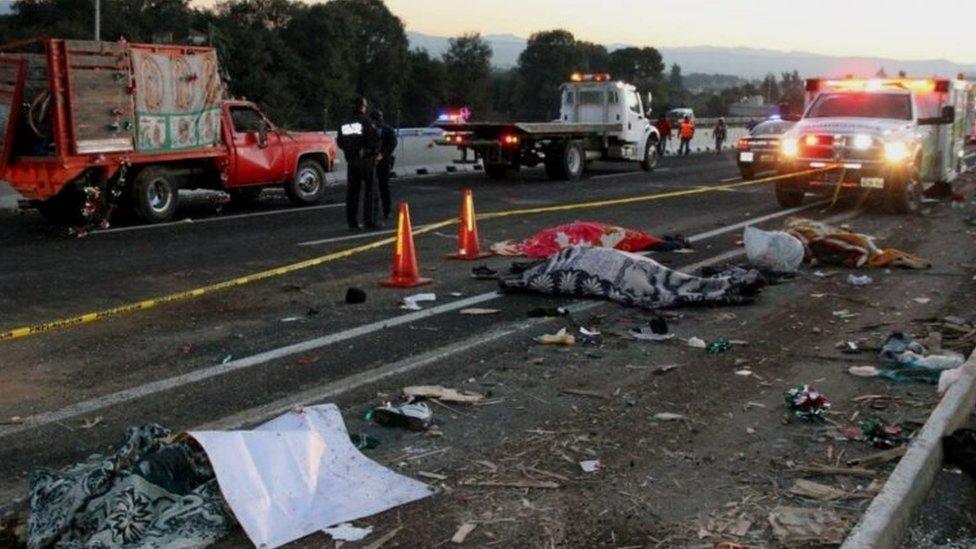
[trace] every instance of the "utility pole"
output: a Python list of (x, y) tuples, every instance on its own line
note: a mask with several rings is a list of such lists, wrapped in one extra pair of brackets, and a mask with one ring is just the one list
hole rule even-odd
[(94, 40), (99, 42), (100, 38), (100, 8), (101, 0), (94, 0), (95, 7), (94, 22)]

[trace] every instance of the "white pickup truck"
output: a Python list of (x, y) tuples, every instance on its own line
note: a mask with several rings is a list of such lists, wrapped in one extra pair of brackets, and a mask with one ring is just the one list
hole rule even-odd
[(646, 103), (633, 85), (614, 80), (606, 73), (588, 75), (575, 74), (561, 88), (560, 119), (548, 122), (468, 122), (461, 117), (450, 117), (435, 124), (447, 133), (437, 144), (458, 147), (466, 159), (469, 148), (482, 161), (487, 175), (494, 179), (504, 179), (516, 175), (522, 166), (533, 167), (543, 163), (551, 180), (573, 180), (581, 177), (588, 161), (597, 160), (627, 160), (640, 162), (644, 170), (651, 171), (657, 166), (659, 134), (649, 117), (651, 94), (646, 95)]
[(806, 105), (803, 116), (781, 139), (780, 172), (784, 174), (828, 168), (823, 172), (777, 181), (774, 194), (783, 208), (802, 205), (806, 192), (836, 193), (868, 193), (898, 214), (917, 211), (925, 184), (936, 184), (951, 190), (951, 183), (964, 170), (963, 151), (965, 144), (964, 116), (967, 106), (966, 96), (970, 84), (962, 80), (897, 78), (893, 79), (876, 79), (808, 80), (806, 84)]

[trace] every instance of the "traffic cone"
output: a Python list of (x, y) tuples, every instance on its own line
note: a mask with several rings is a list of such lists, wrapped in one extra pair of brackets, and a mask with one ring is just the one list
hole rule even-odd
[(491, 253), (484, 253), (481, 251), (477, 228), (473, 197), (473, 193), (471, 189), (464, 189), (460, 212), (460, 218), (458, 244), (458, 251), (448, 257), (461, 260), (474, 260), (486, 257), (492, 255)]
[(433, 283), (432, 279), (420, 277), (418, 263), (415, 250), (408, 204), (400, 203), (397, 225), (396, 240), (391, 277), (380, 282), (380, 286), (400, 288), (410, 288)]

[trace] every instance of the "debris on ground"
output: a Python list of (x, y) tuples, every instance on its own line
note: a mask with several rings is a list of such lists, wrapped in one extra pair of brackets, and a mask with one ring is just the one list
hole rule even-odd
[(419, 303), (426, 302), (431, 302), (436, 301), (436, 294), (432, 293), (420, 293), (409, 296), (403, 298), (401, 302), (400, 308), (405, 310), (416, 311), (423, 310)]
[(667, 422), (674, 421), (682, 421), (687, 420), (687, 416), (682, 414), (667, 412), (661, 412), (653, 415), (653, 419), (659, 421), (663, 421)]
[(388, 402), (372, 410), (371, 419), (382, 426), (405, 428), (416, 431), (425, 431), (429, 429), (432, 421), (432, 412), (426, 403), (409, 400), (401, 403)]
[(698, 349), (707, 349), (708, 344), (703, 339), (696, 337), (692, 337), (687, 340), (687, 346)]
[(93, 456), (87, 460), (58, 470), (37, 469), (31, 472), (28, 484), (30, 513), (27, 525), (28, 546), (33, 547), (49, 547), (60, 546), (109, 547), (118, 545), (120, 537), (130, 546), (207, 546), (234, 530), (236, 522), (223, 497), (207, 455), (189, 440), (173, 441), (170, 431), (158, 425), (128, 428), (122, 445), (110, 456)]
[(786, 546), (792, 546), (809, 544), (838, 545), (842, 542), (845, 536), (845, 530), (844, 523), (837, 514), (832, 511), (821, 509), (809, 509), (785, 506), (776, 508), (770, 512), (768, 519), (774, 535), (780, 543)]
[(369, 526), (365, 527), (357, 527), (347, 522), (321, 530), (335, 541), (348, 542), (355, 542), (360, 541), (372, 533), (373, 527)]
[(750, 264), (763, 272), (782, 273), (796, 273), (803, 262), (804, 258), (804, 246), (797, 238), (785, 232), (779, 231), (769, 232), (750, 226), (745, 228), (743, 238), (745, 251)]
[(867, 286), (872, 285), (874, 281), (873, 278), (867, 275), (861, 275), (849, 274), (847, 278), (848, 284), (855, 287), (863, 287)]
[(602, 466), (600, 460), (586, 460), (578, 462), (583, 472), (588, 473), (593, 473), (599, 470)]
[(476, 529), (477, 525), (478, 524), (474, 523), (466, 522), (460, 526), (451, 539), (451, 543), (456, 544), (463, 544), (470, 533)]
[(671, 333), (668, 325), (665, 319), (659, 316), (656, 316), (648, 322), (648, 326), (635, 327), (628, 332), (631, 337), (638, 340), (660, 342), (666, 341), (674, 338), (675, 334)]
[(728, 340), (724, 338), (720, 338), (715, 341), (710, 343), (706, 346), (706, 350), (708, 354), (713, 355), (721, 354), (726, 352), (732, 348), (732, 343)]
[(356, 304), (365, 303), (367, 296), (365, 291), (358, 288), (352, 287), (348, 288), (345, 296), (345, 302), (348, 304)]
[(187, 435), (202, 446), (214, 470), (225, 500), (251, 541), (258, 547), (277, 547), (334, 525), (357, 520), (431, 495), (433, 490), (425, 484), (398, 474), (365, 457), (353, 445), (338, 408), (333, 403), (292, 411), (250, 431), (191, 432)]
[(463, 404), (471, 404), (485, 401), (485, 395), (479, 393), (468, 391), (462, 391), (441, 386), (410, 386), (403, 389), (403, 394), (408, 397), (413, 398), (421, 398), (436, 399), (445, 402)]
[(868, 266), (879, 268), (890, 267), (899, 267), (913, 269), (930, 269), (932, 264), (924, 259), (896, 249), (881, 249), (876, 246), (874, 236), (856, 233), (831, 226), (825, 223), (803, 218), (793, 217), (786, 220), (786, 231), (800, 240), (804, 247), (806, 261), (816, 264), (843, 266), (849, 268), (857, 268)]
[(464, 315), (479, 316), (492, 315), (497, 314), (502, 311), (498, 309), (484, 308), (467, 308), (459, 311), (460, 314)]
[(787, 390), (785, 394), (785, 400), (788, 407), (795, 417), (805, 421), (825, 421), (825, 413), (830, 407), (830, 403), (828, 399), (816, 389), (808, 385), (804, 385)]
[(494, 280), (498, 278), (498, 271), (490, 268), (486, 265), (480, 265), (472, 268), (471, 274), (472, 278), (479, 280)]
[(878, 418), (873, 418), (861, 423), (860, 429), (864, 440), (872, 444), (875, 448), (882, 449), (890, 449), (901, 445), (909, 440), (904, 428), (898, 425), (889, 424)]
[(380, 440), (373, 436), (366, 433), (354, 433), (350, 435), (350, 441), (358, 450), (369, 449), (374, 449), (380, 446)]
[(894, 381), (920, 381), (932, 384), (938, 384), (943, 372), (959, 369), (965, 363), (965, 358), (960, 354), (950, 351), (944, 351), (940, 354), (930, 353), (921, 343), (901, 332), (894, 332), (888, 337), (879, 354), (880, 361), (889, 368), (881, 372), (881, 377)]
[(544, 345), (565, 346), (571, 346), (575, 344), (576, 339), (573, 335), (568, 333), (566, 328), (563, 328), (554, 334), (544, 334), (533, 339), (537, 342)]
[(851, 498), (856, 496), (844, 490), (827, 485), (803, 479), (796, 479), (790, 490), (791, 493), (798, 496), (821, 501), (831, 501)]
[(872, 377), (877, 377), (881, 374), (881, 370), (873, 366), (854, 366), (849, 368), (848, 372), (852, 375), (859, 377), (869, 378)]
[(663, 243), (661, 239), (649, 235), (642, 231), (594, 222), (576, 222), (542, 230), (524, 241), (507, 241), (496, 243), (491, 246), (492, 252), (504, 256), (522, 256), (541, 259), (549, 257), (567, 248), (582, 245), (607, 248), (631, 252), (644, 251)]
[(529, 291), (547, 294), (562, 294), (583, 297), (601, 297), (628, 306), (637, 306), (651, 309), (689, 305), (733, 305), (753, 302), (762, 285), (762, 278), (757, 271), (733, 272), (726, 276), (698, 277), (670, 269), (647, 257), (605, 248), (571, 247), (537, 264), (520, 274), (501, 278), (500, 283), (503, 289)]
[(942, 444), (946, 463), (956, 466), (968, 474), (972, 477), (976, 478), (976, 430), (963, 428), (955, 431), (950, 435), (943, 437)]

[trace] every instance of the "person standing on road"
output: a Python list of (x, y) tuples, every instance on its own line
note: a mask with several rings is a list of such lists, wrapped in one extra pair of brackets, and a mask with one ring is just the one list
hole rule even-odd
[(684, 154), (685, 156), (689, 155), (691, 150), (690, 143), (694, 136), (695, 131), (695, 127), (689, 116), (685, 116), (679, 126), (679, 132), (680, 144), (678, 152), (678, 155)]
[(722, 146), (727, 137), (727, 126), (724, 117), (720, 117), (714, 129), (714, 134), (716, 154), (721, 154), (722, 150)]
[(669, 140), (671, 139), (672, 133), (672, 127), (663, 112), (658, 118), (655, 124), (656, 130), (657, 128), (660, 137), (658, 143), (658, 152), (659, 156), (663, 156), (667, 149)]
[(377, 205), (378, 199), (375, 180), (375, 170), (377, 159), (381, 157), (379, 133), (366, 114), (368, 103), (365, 97), (359, 97), (354, 102), (352, 116), (341, 125), (337, 144), (344, 153), (347, 165), (346, 217), (350, 229), (359, 229), (361, 226), (358, 219), (360, 194), (363, 194), (363, 224), (368, 228), (377, 228)]
[(380, 149), (381, 157), (377, 164), (376, 172), (384, 219), (389, 219), (392, 211), (392, 206), (390, 186), (390, 177), (395, 164), (395, 154), (398, 143), (397, 131), (385, 123), (383, 112), (379, 110), (374, 110), (370, 116), (380, 135)]

